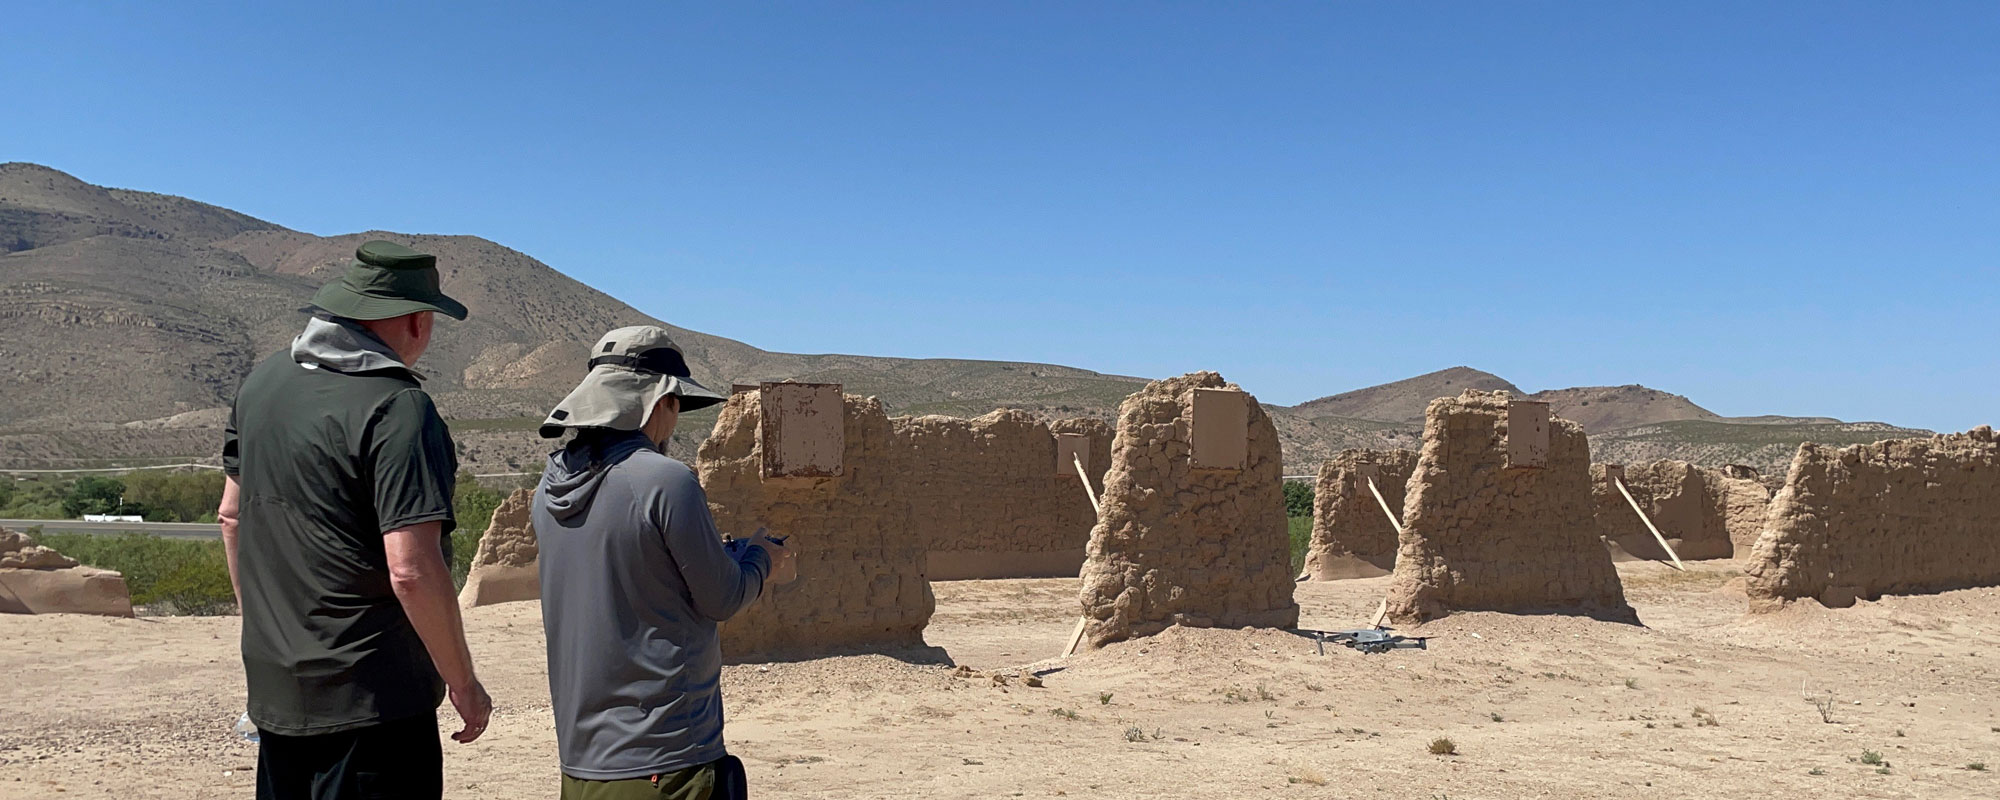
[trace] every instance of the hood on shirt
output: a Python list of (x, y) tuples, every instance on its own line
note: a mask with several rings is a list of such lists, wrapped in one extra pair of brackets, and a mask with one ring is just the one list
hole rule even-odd
[(561, 521), (586, 513), (609, 469), (642, 449), (653, 449), (654, 445), (641, 432), (585, 429), (563, 448), (550, 454), (545, 470), (542, 485), (551, 515)]

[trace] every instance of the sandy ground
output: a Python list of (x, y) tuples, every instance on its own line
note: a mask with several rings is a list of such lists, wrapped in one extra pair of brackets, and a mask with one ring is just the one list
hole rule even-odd
[[(1646, 562), (1619, 566), (1644, 628), (1568, 617), (1461, 614), (1424, 627), (1432, 648), (1369, 656), (1338, 648), (1317, 655), (1313, 640), (1283, 631), (1183, 630), (1054, 661), (1074, 621), (1075, 580), (941, 582), (928, 640), (965, 669), (873, 654), (726, 669), (729, 747), (746, 761), (760, 797), (865, 797), (1940, 798), (2000, 796), (2000, 614), (2000, 588), (1886, 599), (1839, 611), (1802, 606), (1777, 614), (1746, 617), (1732, 562), (1703, 562), (1685, 576)], [(235, 618), (109, 619), (50, 615), (0, 619), (0, 798), (249, 796), (255, 748), (229, 731), (242, 707)], [(468, 619), (475, 655), (498, 706), (486, 738), (465, 747), (446, 741), (448, 797), (554, 797), (558, 785), (537, 604), (516, 603), (473, 610)], [(1306, 628), (1353, 628), (1373, 610), (1386, 578), (1300, 586)], [(1833, 693), (1830, 723), (1803, 695)], [(1429, 743), (1445, 736), (1458, 754), (1432, 755)], [(1026, 670), (1042, 671), (1040, 688), (1023, 685)], [(1876, 752), (1887, 768), (1862, 762)]]

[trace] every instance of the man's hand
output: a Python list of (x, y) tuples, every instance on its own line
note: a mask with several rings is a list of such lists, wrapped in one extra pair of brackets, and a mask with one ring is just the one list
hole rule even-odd
[(783, 585), (793, 582), (797, 577), (796, 553), (783, 545), (766, 536), (761, 529), (751, 540), (750, 545), (763, 548), (770, 560), (771, 571), (766, 580), (772, 585)]
[(491, 699), (481, 683), (475, 679), (468, 685), (461, 687), (448, 687), (448, 698), (463, 721), (463, 728), (450, 736), (459, 743), (469, 743), (480, 737), (488, 725), (492, 706)]

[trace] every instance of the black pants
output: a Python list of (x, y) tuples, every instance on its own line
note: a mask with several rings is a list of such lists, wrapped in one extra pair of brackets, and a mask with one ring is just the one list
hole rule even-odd
[(435, 711), (420, 715), (338, 733), (304, 736), (286, 736), (261, 731), (257, 771), (257, 800), (436, 800), (442, 796), (442, 751)]

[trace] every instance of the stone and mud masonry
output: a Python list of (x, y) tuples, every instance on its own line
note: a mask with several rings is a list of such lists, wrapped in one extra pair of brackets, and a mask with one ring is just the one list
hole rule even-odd
[(1640, 559), (1662, 561), (1670, 559), (1612, 479), (1618, 478), (1682, 560), (1724, 559), (1747, 553), (1762, 529), (1771, 494), (1750, 467), (1715, 469), (1696, 466), (1682, 461), (1667, 460), (1635, 465), (1592, 465), (1593, 492), (1599, 528), (1616, 560)]
[(1836, 448), (1806, 442), (1794, 457), (1786, 482), (1773, 498), (1763, 534), (1751, 552), (1747, 588), (1753, 612), (1773, 610), (1795, 601), (1813, 599), (1828, 607), (1844, 607), (1885, 594), (1925, 593), (2000, 584), (2000, 446), (1990, 426), (1964, 433), (1894, 440)]
[(1401, 450), (1381, 451), (1350, 449), (1321, 464), (1315, 483), (1313, 527), (1300, 579), (1318, 581), (1374, 577), (1390, 574), (1398, 546), (1397, 524), (1383, 508), (1400, 516), (1405, 501), (1406, 485), (1417, 464), (1417, 453)]
[(460, 607), (469, 608), (507, 602), (539, 599), (538, 546), (530, 515), (534, 488), (521, 488), (506, 497), (494, 512), (488, 528), (480, 537), (466, 582), (459, 595)]
[(1121, 402), (1099, 519), (1091, 533), (1082, 576), (1082, 644), (1091, 647), (1158, 632), (1170, 626), (1290, 628), (1298, 624), (1283, 506), (1280, 447), (1273, 424), (1254, 398), (1212, 371), (1153, 382)]
[(734, 393), (721, 410), (712, 435), (700, 446), (696, 467), (720, 531), (744, 539), (762, 527), (779, 536), (797, 553), (799, 579), (788, 585), (772, 587), (748, 609), (721, 626), (725, 657), (735, 662), (795, 659), (855, 650), (894, 650), (924, 647), (923, 632), (936, 604), (925, 573), (928, 545), (912, 518), (909, 483), (911, 454), (892, 434), (892, 424), (878, 399), (845, 394), (834, 384), (764, 383), (756, 390)]
[(1547, 403), (1514, 400), (1508, 393), (1470, 390), (1458, 397), (1433, 400), (1427, 409), (1421, 452), (1409, 483), (1402, 516), (1404, 526), (1386, 603), (1389, 618), (1400, 623), (1420, 623), (1463, 610), (1574, 614), (1621, 622), (1636, 622), (1609, 553), (1596, 529), (1588, 444), (1580, 425), (1551, 415)]
[(28, 534), (0, 528), (0, 613), (35, 614), (69, 613), (124, 617), (134, 617), (129, 591), (120, 572), (84, 566), (48, 547), (36, 545)]
[(1079, 574), (1091, 528), (1096, 518), (1089, 495), (1101, 490), (1103, 477), (1110, 465), (1111, 426), (1102, 420), (1076, 419), (1046, 423), (1020, 410), (999, 410), (973, 419), (933, 416), (891, 418), (890, 434), (902, 457), (897, 478), (911, 521), (928, 547), (927, 576), (930, 580), (1075, 577)]

